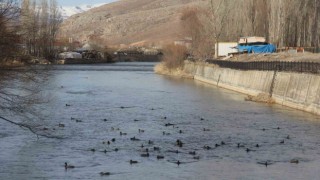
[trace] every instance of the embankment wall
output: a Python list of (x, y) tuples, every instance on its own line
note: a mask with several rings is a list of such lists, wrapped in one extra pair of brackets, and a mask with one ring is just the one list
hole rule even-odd
[[(246, 71), (224, 68), (219, 67), (207, 64), (203, 64), (188, 62), (186, 62), (184, 68), (185, 73), (193, 75), (195, 80), (201, 81), (207, 83), (246, 94), (255, 96), (261, 93), (269, 93), (272, 83), (274, 75), (274, 71)], [(277, 72), (276, 76), (275, 76), (273, 92), (272, 96), (276, 103), (293, 108), (320, 115), (320, 74), (309, 74), (289, 72)]]

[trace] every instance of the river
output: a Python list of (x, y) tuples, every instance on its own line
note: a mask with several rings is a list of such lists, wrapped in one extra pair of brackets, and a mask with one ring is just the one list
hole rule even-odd
[[(276, 105), (268, 105), (244, 101), (244, 95), (191, 80), (157, 75), (153, 73), (154, 63), (118, 63), (109, 65), (77, 65), (53, 66), (44, 85), (40, 85), (41, 91), (48, 97), (48, 102), (38, 107), (39, 111), (45, 115), (44, 124), (64, 139), (49, 139), (41, 137), (39, 139), (29, 131), (0, 120), (0, 179), (140, 179), (174, 179), (178, 180), (191, 179), (292, 179), (320, 179), (320, 120), (317, 116)], [(71, 164), (76, 168), (65, 170), (64, 162)], [(111, 172), (110, 176), (100, 176), (99, 172)], [(146, 147), (149, 151), (149, 157), (142, 157), (141, 154), (146, 154)], [(182, 148), (176, 145), (177, 140), (182, 141)], [(299, 160), (299, 164), (289, 163), (293, 159)], [(129, 164), (130, 160), (138, 161), (138, 164)], [(165, 159), (157, 159), (157, 155), (162, 155)], [(58, 123), (63, 123), (66, 127), (59, 127)], [(133, 137), (140, 140), (132, 141)], [(203, 148), (210, 145), (211, 149)], [(196, 155), (188, 154), (195, 151)]]

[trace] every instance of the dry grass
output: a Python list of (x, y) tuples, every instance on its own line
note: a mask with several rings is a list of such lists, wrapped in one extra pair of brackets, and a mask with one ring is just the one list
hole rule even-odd
[(164, 64), (168, 69), (172, 69), (183, 68), (184, 64), (184, 60), (186, 59), (187, 55), (187, 48), (184, 46), (183, 46), (171, 44), (169, 45), (168, 45), (163, 49), (164, 55), (163, 60), (162, 60)]
[(269, 95), (264, 93), (261, 93), (256, 96), (247, 95), (249, 96), (244, 99), (247, 101), (259, 102), (262, 103), (273, 104), (275, 103), (274, 99), (272, 99)]

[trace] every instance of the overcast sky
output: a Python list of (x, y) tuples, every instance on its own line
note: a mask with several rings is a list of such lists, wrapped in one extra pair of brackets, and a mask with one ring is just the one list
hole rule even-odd
[(117, 0), (58, 0), (59, 5), (64, 6), (75, 6), (85, 4), (90, 4), (90, 5), (92, 4), (107, 3), (113, 2)]

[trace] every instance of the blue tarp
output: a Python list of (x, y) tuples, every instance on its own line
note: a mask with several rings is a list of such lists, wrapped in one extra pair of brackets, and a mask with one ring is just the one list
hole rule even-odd
[(245, 51), (249, 53), (272, 53), (276, 52), (276, 46), (272, 44), (269, 44), (265, 45), (238, 45), (239, 52), (245, 52)]

